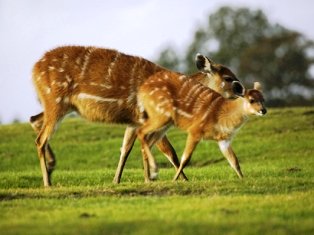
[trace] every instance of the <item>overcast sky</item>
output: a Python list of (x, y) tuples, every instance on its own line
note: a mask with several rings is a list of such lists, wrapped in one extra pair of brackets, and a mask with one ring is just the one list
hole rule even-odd
[(30, 116), (41, 112), (31, 80), (31, 72), (33, 64), (48, 50), (61, 45), (91, 45), (95, 46), (113, 48), (125, 53), (141, 56), (151, 60), (156, 59), (159, 51), (169, 44), (175, 46), (177, 50), (183, 49), (190, 41), (196, 28), (200, 25), (204, 25), (209, 14), (215, 12), (220, 6), (249, 7), (253, 9), (262, 9), (272, 23), (278, 23), (290, 29), (298, 30), (310, 39), (314, 39), (314, 1), (309, 0), (192, 0), (87, 0), (0, 0), (0, 114), (0, 122), (8, 123), (15, 119), (27, 121)]

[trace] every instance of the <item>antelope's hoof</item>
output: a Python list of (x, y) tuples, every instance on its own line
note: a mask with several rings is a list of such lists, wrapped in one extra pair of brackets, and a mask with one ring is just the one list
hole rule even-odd
[(151, 173), (150, 178), (150, 180), (154, 181), (158, 179), (158, 172), (153, 172), (155, 173)]

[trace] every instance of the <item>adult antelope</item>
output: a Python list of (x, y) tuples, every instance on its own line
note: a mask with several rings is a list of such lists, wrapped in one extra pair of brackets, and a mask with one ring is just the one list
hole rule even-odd
[[(243, 97), (234, 100), (226, 99), (216, 92), (196, 81), (188, 77), (183, 76), (179, 76), (175, 73), (167, 73), (161, 72), (146, 80), (139, 90), (138, 97), (139, 108), (146, 119), (142, 126), (138, 128), (138, 136), (142, 145), (143, 161), (150, 161), (153, 157), (150, 151), (151, 143), (147, 140), (147, 136), (155, 133), (161, 132), (165, 133), (170, 126), (174, 125), (186, 131), (188, 135), (180, 165), (174, 178), (175, 181), (183, 169), (189, 161), (196, 146), (201, 139), (209, 139), (217, 141), (221, 151), (237, 174), (241, 178), (243, 177), (238, 160), (231, 147), (231, 141), (236, 132), (244, 123), (249, 115), (257, 115), (261, 116), (266, 114), (263, 96), (261, 92), (259, 83), (254, 83), (254, 89), (248, 90), (243, 90)], [(144, 164), (145, 177), (149, 176), (148, 163)]]
[[(114, 180), (115, 184), (120, 182), (122, 170), (136, 138), (137, 123), (139, 119), (139, 114), (137, 106), (137, 94), (139, 86), (152, 75), (161, 72), (166, 74), (172, 72), (140, 57), (126, 55), (115, 50), (92, 47), (68, 46), (56, 48), (48, 52), (33, 66), (33, 81), (40, 101), (45, 111), (30, 118), (31, 125), (37, 134), (36, 143), (43, 178), (44, 186), (51, 186), (51, 175), (56, 164), (55, 156), (48, 142), (56, 128), (66, 114), (75, 111), (88, 120), (102, 122), (127, 124), (121, 151), (120, 159)], [(242, 85), (231, 71), (222, 65), (216, 64), (204, 56), (197, 55), (196, 64), (200, 71), (190, 77), (212, 88), (227, 98), (232, 98), (236, 96), (238, 91), (242, 89)], [(156, 146), (161, 150), (175, 167), (179, 167), (179, 161), (176, 154), (167, 137), (163, 136)], [(152, 163), (152, 168), (156, 166)]]

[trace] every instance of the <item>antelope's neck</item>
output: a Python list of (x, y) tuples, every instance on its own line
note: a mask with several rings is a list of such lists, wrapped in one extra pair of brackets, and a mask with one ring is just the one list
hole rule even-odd
[(235, 134), (247, 120), (247, 116), (243, 107), (244, 105), (244, 100), (243, 98), (239, 98), (235, 100), (226, 100), (226, 102), (222, 105), (217, 118), (217, 123), (215, 126), (215, 134), (214, 139), (220, 140), (225, 139), (231, 139)]

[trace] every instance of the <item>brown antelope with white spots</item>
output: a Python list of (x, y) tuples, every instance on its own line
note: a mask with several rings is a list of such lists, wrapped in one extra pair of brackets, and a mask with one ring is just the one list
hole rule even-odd
[[(126, 55), (115, 50), (92, 47), (68, 46), (57, 48), (48, 52), (33, 66), (33, 81), (40, 101), (45, 111), (30, 118), (31, 125), (38, 135), (35, 142), (37, 147), (43, 179), (45, 186), (51, 186), (51, 174), (55, 167), (55, 156), (48, 142), (56, 128), (66, 114), (75, 111), (88, 120), (93, 121), (111, 123), (120, 123), (128, 125), (126, 129), (122, 146), (119, 164), (114, 180), (115, 183), (119, 183), (124, 165), (135, 141), (138, 122), (140, 115), (137, 104), (137, 97), (138, 89), (150, 76), (159, 72), (170, 73), (170, 71), (140, 57)], [(200, 71), (190, 77), (206, 86), (210, 87), (229, 99), (236, 96), (238, 91), (242, 89), (242, 85), (231, 71), (222, 65), (216, 64), (204, 56), (198, 54), (196, 58), (196, 64)], [(156, 144), (176, 168), (180, 165), (175, 151), (165, 135)], [(157, 171), (155, 162), (150, 161), (152, 171)], [(159, 136), (151, 136), (150, 139), (159, 138)]]
[[(261, 116), (266, 114), (263, 96), (261, 92), (259, 83), (254, 83), (254, 89), (244, 90), (242, 96), (234, 100), (225, 98), (211, 89), (199, 83), (188, 77), (180, 76), (174, 73), (167, 73), (161, 72), (147, 79), (139, 89), (138, 98), (139, 109), (143, 111), (143, 115), (146, 119), (137, 133), (142, 145), (143, 161), (150, 161), (153, 157), (150, 151), (151, 144), (147, 140), (147, 136), (155, 133), (161, 132), (165, 133), (170, 126), (174, 125), (187, 132), (188, 136), (180, 165), (174, 178), (176, 180), (190, 159), (194, 150), (201, 139), (208, 139), (217, 141), (221, 151), (237, 174), (241, 178), (243, 177), (238, 160), (231, 147), (231, 142), (236, 132), (245, 122), (250, 115), (257, 115)], [(146, 166), (145, 171), (145, 176), (149, 175), (149, 170)]]

